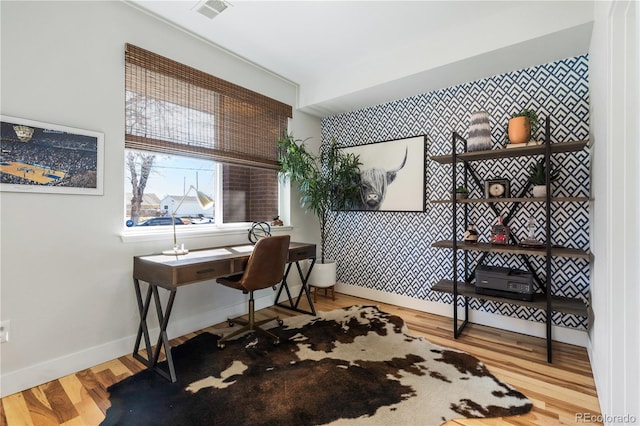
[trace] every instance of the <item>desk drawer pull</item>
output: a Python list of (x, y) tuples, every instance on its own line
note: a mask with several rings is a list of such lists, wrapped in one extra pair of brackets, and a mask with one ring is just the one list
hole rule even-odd
[(199, 274), (205, 274), (215, 272), (215, 270), (214, 268), (210, 268), (208, 269), (200, 270), (195, 273)]

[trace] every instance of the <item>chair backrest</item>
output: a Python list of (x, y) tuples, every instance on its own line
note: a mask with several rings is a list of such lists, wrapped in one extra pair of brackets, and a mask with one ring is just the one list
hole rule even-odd
[(253, 249), (242, 277), (239, 283), (245, 289), (251, 291), (270, 287), (279, 283), (282, 279), (284, 275), (284, 271), (288, 258), (290, 239), (289, 235), (282, 236), (271, 236), (262, 238), (258, 240)]

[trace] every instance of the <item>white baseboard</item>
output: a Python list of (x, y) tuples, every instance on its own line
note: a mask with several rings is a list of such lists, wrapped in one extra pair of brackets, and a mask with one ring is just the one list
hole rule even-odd
[(136, 336), (131, 336), (66, 355), (10, 372), (4, 372), (0, 377), (0, 397), (4, 397), (59, 378), (94, 366), (132, 352)]
[[(417, 310), (447, 317), (453, 317), (451, 304), (430, 301), (394, 294), (344, 283), (337, 283), (336, 291), (346, 294)], [(546, 324), (474, 310), (469, 310), (469, 318), (470, 322), (537, 337), (546, 338)], [(576, 330), (552, 325), (552, 340), (584, 347), (588, 347), (588, 333), (584, 330)]]
[[(136, 335), (132, 334), (126, 337), (89, 348), (41, 363), (29, 366), (15, 371), (3, 372), (0, 376), (0, 397), (4, 397), (80, 371), (120, 357), (132, 353)], [(175, 321), (170, 321), (167, 332), (170, 339), (190, 333), (227, 320), (227, 318), (246, 314), (247, 308), (246, 300), (238, 303), (214, 310), (206, 311)], [(265, 294), (255, 299), (256, 309), (261, 309), (273, 305), (275, 296), (272, 292), (265, 292)], [(156, 341), (159, 330), (157, 327), (149, 330), (153, 345)], [(299, 287), (291, 286), (291, 291), (299, 291)]]

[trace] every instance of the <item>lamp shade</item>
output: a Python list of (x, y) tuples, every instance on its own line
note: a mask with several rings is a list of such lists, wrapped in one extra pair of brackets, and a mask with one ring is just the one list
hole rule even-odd
[(199, 204), (201, 208), (206, 210), (213, 206), (214, 202), (213, 199), (204, 193), (200, 191), (197, 191), (197, 199)]

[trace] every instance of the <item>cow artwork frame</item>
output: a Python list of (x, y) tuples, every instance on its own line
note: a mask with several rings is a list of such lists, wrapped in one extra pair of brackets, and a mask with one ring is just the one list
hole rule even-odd
[(0, 115), (0, 191), (62, 194), (103, 195), (104, 133), (2, 115)]
[(376, 142), (343, 148), (344, 152), (358, 155), (362, 164), (360, 167), (362, 188), (359, 202), (347, 210), (370, 211), (405, 212), (422, 212), (426, 211), (425, 194), (426, 146), (427, 139), (425, 134), (408, 138)]

